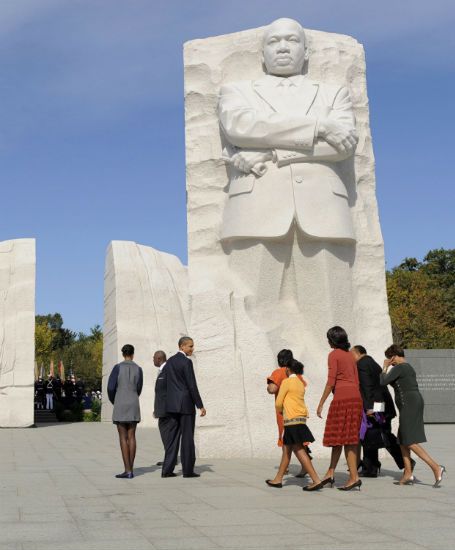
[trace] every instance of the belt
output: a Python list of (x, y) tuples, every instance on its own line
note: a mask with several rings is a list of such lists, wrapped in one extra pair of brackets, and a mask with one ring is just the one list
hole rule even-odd
[(290, 426), (300, 424), (306, 424), (307, 418), (308, 417), (298, 417), (290, 419), (285, 419), (284, 422), (284, 426)]

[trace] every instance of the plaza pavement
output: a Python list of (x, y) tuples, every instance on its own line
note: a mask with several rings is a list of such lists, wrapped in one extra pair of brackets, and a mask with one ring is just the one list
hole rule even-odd
[[(455, 549), (455, 460), (453, 450), (455, 425), (427, 425), (428, 450), (449, 469), (441, 489), (432, 489), (432, 474), (419, 462), (415, 474), (422, 482), (414, 486), (397, 487), (392, 482), (398, 475), (390, 458), (384, 459), (381, 478), (364, 480), (361, 492), (344, 493), (327, 487), (319, 493), (305, 494), (300, 488), (306, 481), (289, 476), (282, 490), (268, 488), (263, 481), (273, 475), (277, 464), (269, 460), (198, 460), (197, 469), (202, 475), (200, 479), (161, 478), (159, 468), (154, 465), (162, 456), (159, 434), (155, 429), (139, 429), (136, 477), (132, 480), (115, 479), (114, 475), (122, 470), (115, 428), (110, 424), (82, 423), (53, 425), (27, 429), (0, 429), (0, 550), (73, 550), (226, 549), (281, 548), (316, 550), (365, 550), (369, 548), (384, 550)], [(346, 478), (344, 461), (340, 461), (337, 484), (342, 484)], [(327, 459), (314, 459), (317, 468), (322, 475), (327, 465)], [(291, 473), (298, 470), (294, 464)]]

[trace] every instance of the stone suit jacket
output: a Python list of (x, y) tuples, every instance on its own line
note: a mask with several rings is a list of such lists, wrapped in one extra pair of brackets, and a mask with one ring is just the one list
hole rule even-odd
[(246, 174), (230, 166), (229, 196), (224, 213), (221, 240), (244, 238), (274, 238), (286, 235), (294, 219), (302, 231), (310, 236), (323, 239), (355, 240), (346, 186), (338, 174), (337, 164), (350, 156), (338, 152), (324, 141), (317, 138), (319, 118), (332, 118), (350, 129), (356, 128), (349, 92), (345, 87), (314, 82), (301, 75), (290, 77), (296, 87), (291, 98), (279, 89), (282, 78), (268, 75), (258, 80), (236, 82), (221, 87), (218, 108), (220, 124), (231, 154), (241, 151), (274, 151), (275, 161), (266, 162), (267, 172), (260, 178), (251, 173)]

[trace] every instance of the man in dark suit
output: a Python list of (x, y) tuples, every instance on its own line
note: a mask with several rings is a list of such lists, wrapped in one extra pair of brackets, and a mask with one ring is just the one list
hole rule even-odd
[[(155, 389), (154, 412), (154, 417), (158, 419), (158, 425), (164, 448), (167, 448), (165, 443), (168, 432), (168, 424), (169, 422), (166, 410), (166, 381), (164, 369), (166, 362), (166, 356), (165, 352), (161, 350), (157, 350), (154, 354), (153, 361), (159, 372), (156, 380)], [(156, 465), (161, 466), (165, 463), (160, 461)]]
[(164, 370), (166, 385), (165, 409), (167, 414), (165, 443), (165, 456), (162, 471), (162, 477), (175, 477), (174, 469), (177, 461), (178, 451), (181, 443), (180, 450), (183, 476), (188, 478), (199, 477), (194, 471), (195, 457), (194, 435), (195, 421), (195, 408), (200, 409), (200, 416), (205, 416), (206, 412), (201, 399), (197, 385), (192, 362), (189, 358), (193, 354), (194, 342), (190, 337), (184, 336), (178, 341), (179, 352), (169, 359)]
[[(392, 397), (387, 387), (380, 384), (380, 375), (382, 371), (381, 367), (367, 353), (366, 349), (362, 345), (357, 345), (350, 349), (357, 363), (359, 379), (360, 389), (363, 401), (364, 410), (367, 415), (373, 414), (374, 402), (383, 402), (385, 406), (384, 414), (385, 418), (385, 425), (383, 425), (383, 430), (386, 435), (385, 440), (387, 450), (393, 458), (398, 468), (403, 470), (404, 464), (400, 447), (395, 436), (392, 432), (391, 423), (392, 419), (396, 416), (396, 412)], [(362, 468), (361, 475), (364, 477), (377, 477), (381, 465), (378, 459), (378, 449), (372, 448), (364, 448), (363, 453)]]

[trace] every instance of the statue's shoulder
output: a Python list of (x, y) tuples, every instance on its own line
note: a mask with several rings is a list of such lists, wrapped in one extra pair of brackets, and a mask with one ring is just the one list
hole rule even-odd
[(322, 81), (311, 81), (318, 85), (320, 90), (325, 92), (329, 95), (334, 95), (339, 94), (340, 90), (347, 89), (346, 83), (338, 84), (331, 83), (327, 83)]
[(236, 90), (242, 92), (252, 89), (254, 84), (262, 79), (257, 80), (241, 80), (229, 82), (223, 84), (220, 89), (220, 94), (231, 92)]

